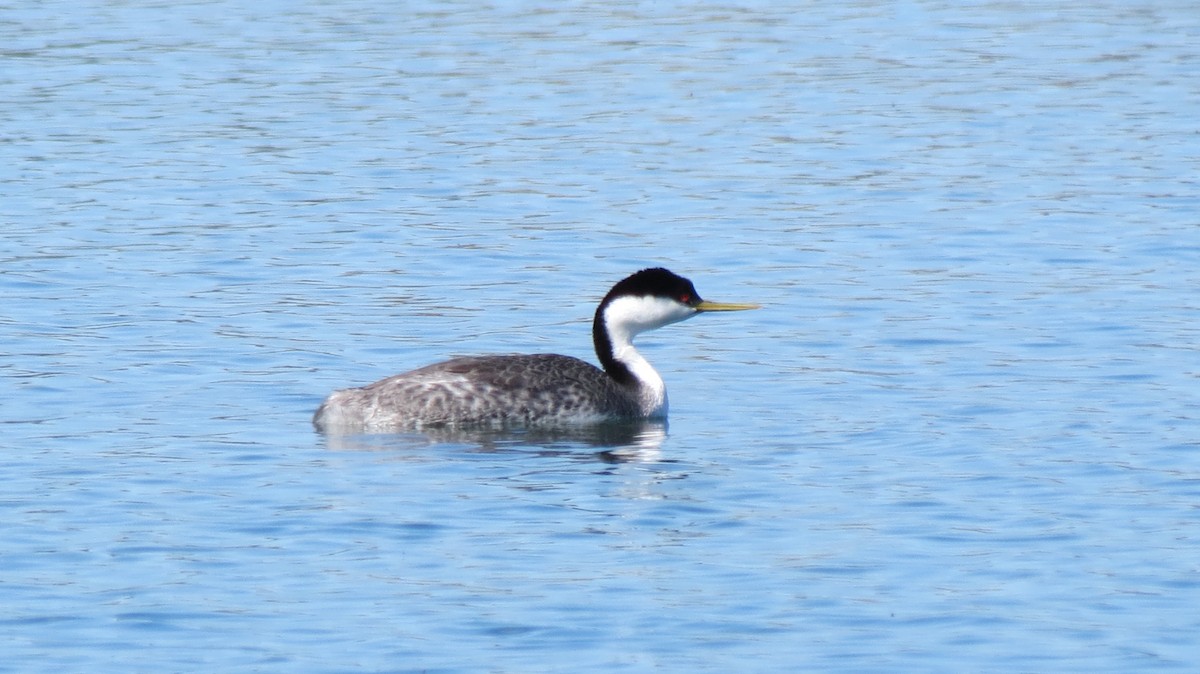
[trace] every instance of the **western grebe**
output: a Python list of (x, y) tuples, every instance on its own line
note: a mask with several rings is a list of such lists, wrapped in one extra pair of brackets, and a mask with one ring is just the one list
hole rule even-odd
[(431, 426), (579, 424), (619, 419), (666, 418), (668, 406), (665, 385), (659, 374), (636, 350), (631, 341), (638, 334), (693, 317), (701, 312), (752, 310), (759, 305), (709, 302), (701, 299), (691, 281), (660, 267), (641, 270), (617, 283), (601, 301), (595, 313), (592, 330), (595, 350), (603, 369), (573, 357), (553, 354), (460, 357), (393, 376), (363, 387), (334, 391), (318, 408), (312, 421), (318, 429), (329, 431), (381, 431)]

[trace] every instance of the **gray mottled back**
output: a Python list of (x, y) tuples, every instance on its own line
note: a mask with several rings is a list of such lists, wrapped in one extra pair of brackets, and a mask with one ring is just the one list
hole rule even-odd
[(410, 428), (432, 425), (485, 425), (573, 423), (639, 416), (639, 404), (635, 393), (621, 386), (599, 368), (576, 358), (552, 354), (461, 357), (384, 379), (368, 386), (334, 392), (318, 410), (314, 421), (322, 428), (358, 428), (365, 429)]

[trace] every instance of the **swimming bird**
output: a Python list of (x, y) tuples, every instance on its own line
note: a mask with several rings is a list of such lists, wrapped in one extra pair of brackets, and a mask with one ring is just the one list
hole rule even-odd
[(593, 320), (593, 344), (602, 369), (577, 358), (555, 354), (462, 356), (381, 380), (366, 386), (333, 391), (318, 408), (312, 422), (322, 431), (385, 431), (428, 427), (577, 425), (612, 420), (665, 418), (669, 407), (663, 378), (632, 345), (637, 334), (691, 318), (699, 313), (756, 309), (759, 305), (710, 302), (700, 298), (692, 282), (661, 267), (641, 270), (616, 283), (599, 304)]

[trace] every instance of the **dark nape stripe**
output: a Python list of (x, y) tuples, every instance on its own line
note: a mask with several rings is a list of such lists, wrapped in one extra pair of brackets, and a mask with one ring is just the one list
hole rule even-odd
[(600, 362), (606, 373), (621, 385), (628, 386), (636, 385), (636, 379), (630, 369), (623, 363), (617, 360), (613, 352), (613, 346), (608, 334), (604, 312), (611, 301), (611, 297), (606, 297), (597, 310), (593, 322), (593, 338), (595, 351)]

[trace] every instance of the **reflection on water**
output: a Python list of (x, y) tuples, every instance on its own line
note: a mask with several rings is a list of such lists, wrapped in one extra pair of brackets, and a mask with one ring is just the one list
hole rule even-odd
[(615, 421), (577, 426), (547, 427), (477, 428), (447, 427), (388, 434), (352, 434), (322, 433), (328, 448), (338, 450), (396, 450), (433, 447), (439, 445), (452, 446), (482, 453), (518, 452), (552, 456), (574, 455), (587, 456), (606, 462), (655, 461), (661, 458), (661, 446), (668, 434), (668, 421), (659, 419)]

